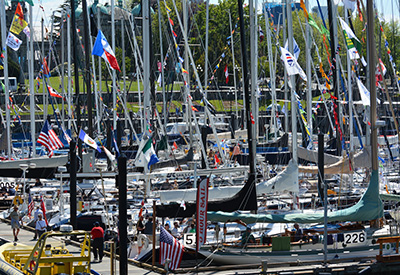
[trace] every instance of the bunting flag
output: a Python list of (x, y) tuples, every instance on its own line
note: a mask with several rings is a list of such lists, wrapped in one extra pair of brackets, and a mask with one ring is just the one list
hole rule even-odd
[(292, 75), (299, 74), (301, 78), (305, 81), (307, 80), (307, 77), (303, 70), (300, 66), (297, 61), (292, 55), (290, 52), (285, 49), (286, 48), (281, 47), (281, 54), (282, 52), (281, 58), (285, 65), (286, 70), (288, 74), (288, 75)]
[(41, 70), (43, 74), (43, 76), (49, 78), (51, 76), (49, 68), (47, 64), (46, 57), (43, 58), (42, 70)]
[[(375, 73), (376, 81), (383, 81), (383, 77), (385, 76), (386, 72), (387, 71), (385, 66), (380, 58), (379, 59), (379, 64), (376, 65), (376, 71)], [(380, 64), (381, 68), (379, 70), (379, 66)]]
[(228, 67), (226, 64), (225, 67), (224, 71), (226, 80), (226, 84), (228, 84), (229, 80), (229, 76)]
[(262, 42), (264, 38), (264, 34), (262, 29), (260, 25), (259, 27), (259, 36), (260, 42)]
[(22, 40), (21, 40), (14, 35), (13, 33), (9, 32), (9, 33), (6, 40), (6, 45), (10, 47), (12, 50), (17, 51), (20, 47), (21, 43), (22, 45)]
[(21, 5), (22, 4), (18, 3), (15, 13), (10, 29), (10, 31), (17, 35), (21, 33), (21, 31), (23, 31), (28, 24), (24, 19), (24, 17)]
[[(341, 26), (343, 30), (343, 33), (345, 33), (346, 41), (347, 45), (349, 42), (347, 41), (348, 39), (348, 37), (352, 41), (355, 47), (358, 51), (361, 51), (361, 43), (360, 41), (356, 36), (352, 30), (348, 25), (343, 19), (339, 17), (339, 19)], [(347, 38), (346, 36), (347, 34)]]

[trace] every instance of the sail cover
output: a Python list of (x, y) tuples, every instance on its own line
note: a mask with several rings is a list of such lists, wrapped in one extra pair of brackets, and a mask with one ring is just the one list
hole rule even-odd
[[(208, 211), (216, 211), (233, 212), (239, 210), (257, 210), (256, 190), (255, 185), (255, 175), (250, 175), (246, 183), (240, 191), (235, 195), (233, 197), (220, 200), (208, 201)], [(157, 217), (191, 217), (196, 211), (196, 202), (192, 203), (185, 203), (185, 207), (181, 207), (182, 203), (176, 203), (164, 205), (156, 205), (156, 213)], [(177, 198), (178, 202), (182, 199)]]
[[(328, 212), (328, 222), (351, 221), (367, 221), (376, 219), (383, 216), (383, 205), (379, 195), (379, 178), (378, 171), (372, 171), (370, 182), (366, 191), (358, 203), (348, 208), (336, 211)], [(246, 223), (254, 223), (258, 222), (273, 223), (320, 223), (324, 221), (324, 215), (323, 211), (312, 213), (299, 213), (277, 214), (256, 214), (228, 213), (220, 211), (216, 212), (208, 212), (208, 219), (211, 221), (225, 222), (230, 221), (240, 220)]]

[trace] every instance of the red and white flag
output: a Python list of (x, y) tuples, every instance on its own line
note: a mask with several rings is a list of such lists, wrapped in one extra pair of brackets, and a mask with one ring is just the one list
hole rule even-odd
[(226, 80), (226, 84), (228, 84), (229, 80), (229, 74), (227, 65), (225, 65), (225, 69), (224, 69)]
[(171, 260), (170, 261), (168, 265), (169, 269), (172, 270), (178, 269), (180, 265), (182, 259), (184, 248), (183, 244), (182, 244), (175, 239), (172, 235), (161, 226), (160, 229), (160, 264), (164, 265), (167, 259)]
[(48, 89), (50, 96), (59, 98), (63, 98), (63, 96), (59, 94), (56, 90), (49, 86), (48, 85)]
[(252, 112), (250, 112), (251, 123), (254, 124), (255, 124), (255, 122), (254, 118), (252, 114)]
[(46, 215), (46, 210), (43, 198), (42, 196), (41, 201), (41, 209), (43, 213), (43, 217), (46, 223), (46, 225), (48, 225), (48, 221)]
[(197, 191), (197, 209), (196, 238), (196, 250), (197, 252), (204, 243), (205, 243), (207, 235), (207, 213), (208, 195), (209, 177), (206, 179), (202, 180), (198, 186)]

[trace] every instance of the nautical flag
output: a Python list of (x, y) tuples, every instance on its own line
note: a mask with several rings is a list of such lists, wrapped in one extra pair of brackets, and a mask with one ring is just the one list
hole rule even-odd
[(104, 151), (111, 162), (114, 162), (115, 161), (115, 157), (106, 147), (102, 146)]
[[(296, 60), (298, 60), (300, 52), (300, 49), (294, 37), (293, 38), (293, 50), (294, 58), (295, 56)], [(289, 50), (288, 39), (287, 41), (286, 39), (285, 46), (285, 48), (288, 52)]]
[(72, 139), (71, 138), (63, 128), (62, 129), (64, 137), (68, 144), (70, 144), (70, 143)]
[(10, 31), (16, 34), (19, 34), (28, 24), (24, 19), (24, 17), (21, 5), (18, 3), (15, 13), (10, 29)]
[(339, 17), (340, 23), (343, 30), (347, 35), (352, 41), (355, 47), (358, 51), (361, 51), (361, 43), (359, 39), (356, 36), (352, 30), (348, 25), (343, 19)]
[(255, 122), (254, 118), (251, 111), (250, 114), (251, 122), (254, 126)]
[(182, 72), (188, 74), (190, 73), (182, 67)]
[[(363, 84), (360, 79), (356, 78), (358, 88), (360, 93), (362, 102), (364, 106), (370, 106), (370, 93), (367, 89)], [(380, 101), (378, 98), (377, 101), (380, 105)]]
[(145, 160), (147, 163), (147, 168), (150, 169), (150, 166), (158, 162), (159, 162), (159, 160), (154, 150), (152, 143), (152, 138), (149, 138), (146, 143), (142, 150)]
[(359, 54), (355, 46), (354, 47), (354, 43), (360, 43), (360, 42), (355, 35), (351, 29), (343, 19), (339, 17), (340, 22), (343, 30), (343, 34), (344, 34), (347, 46), (350, 59), (356, 59), (360, 58)]
[(112, 137), (113, 141), (112, 139), (113, 144), (116, 154), (117, 157), (119, 157), (120, 153), (117, 142), (116, 141), (114, 134), (112, 134)]
[(46, 215), (46, 210), (44, 202), (43, 197), (41, 197), (41, 209), (43, 213), (43, 217), (45, 221), (47, 226), (48, 226), (48, 221)]
[(92, 52), (92, 55), (100, 56), (114, 69), (120, 71), (120, 68), (118, 64), (117, 60), (113, 51), (106, 39), (101, 30), (99, 30), (97, 36)]
[(184, 246), (179, 242), (166, 230), (161, 225), (160, 230), (160, 258), (159, 260), (161, 265), (165, 264), (165, 263), (168, 258), (171, 262), (167, 265), (170, 270), (174, 270), (179, 268), (181, 262), (184, 249)]
[(354, 11), (356, 8), (356, 6), (357, 0), (343, 0), (343, 3), (346, 8), (352, 10), (350, 11)]
[(260, 42), (262, 42), (264, 38), (264, 34), (262, 29), (260, 25), (259, 27), (259, 36)]
[[(375, 75), (376, 77), (376, 81), (383, 81), (383, 77), (385, 76), (386, 72), (387, 71), (385, 66), (380, 58), (379, 57), (379, 64), (377, 64), (376, 67), (376, 71)], [(381, 69), (381, 70), (379, 69), (379, 65), (380, 63)], [(382, 71), (382, 75), (381, 73)]]
[(63, 147), (64, 145), (63, 144), (56, 134), (47, 120), (46, 120), (38, 138), (37, 142), (42, 145), (46, 147), (46, 148), (49, 152), (49, 156), (50, 158), (53, 154), (53, 150), (55, 150)]
[(198, 112), (198, 109), (193, 106), (191, 107), (192, 109), (192, 111)]
[(49, 77), (51, 76), (49, 68), (47, 64), (46, 57), (44, 57), (43, 60), (42, 68), (43, 76), (45, 77)]
[(31, 214), (34, 209), (35, 204), (33, 200), (32, 199), (31, 195), (29, 192), (28, 203), (28, 217), (31, 217)]
[(48, 85), (48, 89), (50, 96), (59, 98), (63, 98), (63, 96), (59, 94), (56, 90), (49, 86)]
[(343, 30), (343, 32), (347, 46), (349, 57), (352, 60), (360, 58), (359, 54), (352, 41), (348, 36), (346, 32), (346, 31)]
[(225, 69), (224, 69), (226, 81), (226, 84), (228, 84), (229, 80), (229, 76), (228, 67), (229, 66), (225, 65)]
[(173, 147), (172, 149), (174, 150), (178, 149), (178, 148), (177, 144), (174, 140)]
[(23, 30), (23, 31), (27, 37), (29, 41), (30, 37), (30, 29), (27, 25)]
[(99, 152), (101, 152), (101, 150), (100, 148), (94, 140), (81, 129), (79, 136), (79, 137), (83, 142)]
[(285, 49), (286, 48), (281, 47), (281, 51), (282, 53), (281, 58), (285, 65), (288, 75), (292, 75), (299, 74), (302, 79), (306, 81), (307, 79), (307, 77), (303, 70), (300, 66), (297, 61), (292, 55), (290, 52)]
[(17, 51), (20, 47), (21, 43), (22, 45), (22, 40), (21, 40), (15, 36), (15, 35), (10, 32), (9, 33), (6, 40), (6, 45), (8, 46), (15, 51)]

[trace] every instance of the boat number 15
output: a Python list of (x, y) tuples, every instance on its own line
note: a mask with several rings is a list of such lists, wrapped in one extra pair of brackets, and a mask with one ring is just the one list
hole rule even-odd
[(364, 231), (360, 232), (358, 232), (346, 233), (344, 235), (344, 243), (349, 244), (364, 243), (366, 240), (366, 236)]

